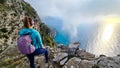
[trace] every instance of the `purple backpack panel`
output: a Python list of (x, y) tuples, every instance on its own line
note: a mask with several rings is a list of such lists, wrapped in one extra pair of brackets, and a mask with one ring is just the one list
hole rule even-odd
[(17, 41), (18, 48), (22, 54), (30, 54), (34, 52), (35, 50), (35, 48), (33, 44), (31, 47), (31, 43), (32, 41), (30, 35), (24, 35), (20, 37), (19, 37)]

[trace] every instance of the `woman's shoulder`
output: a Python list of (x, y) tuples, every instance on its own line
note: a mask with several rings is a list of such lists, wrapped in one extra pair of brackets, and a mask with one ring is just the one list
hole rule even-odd
[(30, 29), (33, 31), (38, 31), (35, 29)]
[(39, 32), (35, 29), (31, 29), (33, 33), (37, 33)]

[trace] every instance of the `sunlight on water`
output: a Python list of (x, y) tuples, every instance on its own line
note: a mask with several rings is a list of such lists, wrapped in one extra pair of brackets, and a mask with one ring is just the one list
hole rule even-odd
[(104, 41), (108, 41), (112, 36), (114, 29), (114, 24), (108, 24), (103, 31), (102, 40)]
[(93, 40), (94, 41), (90, 41), (87, 46), (86, 50), (97, 55), (99, 55), (103, 54), (109, 56), (114, 56), (118, 54), (120, 54), (120, 48), (119, 43), (120, 45), (120, 38), (119, 40), (120, 36), (120, 27), (119, 29), (120, 25), (120, 18), (118, 19), (119, 18), (115, 19), (108, 19), (105, 21), (104, 22), (101, 26), (100, 24), (100, 27), (99, 27), (97, 32), (95, 32), (95, 36)]

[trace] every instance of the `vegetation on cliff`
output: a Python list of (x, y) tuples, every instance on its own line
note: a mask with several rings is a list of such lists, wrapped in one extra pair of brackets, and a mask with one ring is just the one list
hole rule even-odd
[(20, 54), (17, 48), (16, 41), (18, 37), (18, 32), (22, 27), (23, 23), (22, 25), (22, 19), (23, 19), (25, 15), (32, 17), (35, 21), (37, 26), (38, 26), (38, 29), (36, 30), (40, 31), (43, 41), (43, 43), (49, 46), (53, 46), (54, 45), (53, 38), (52, 39), (49, 32), (50, 32), (49, 26), (48, 28), (43, 22), (42, 24), (41, 19), (40, 21), (39, 17), (34, 9), (27, 3), (23, 0), (0, 0), (0, 62), (1, 60), (0, 64), (0, 68), (15, 68), (17, 65), (18, 67), (19, 68), (23, 67), (22, 68), (26, 67), (28, 68), (26, 64), (27, 63), (26, 58), (24, 55)]
[(44, 44), (48, 46), (54, 47), (52, 46), (54, 46), (54, 42), (52, 41), (54, 41), (52, 37), (51, 38), (50, 30), (51, 32), (50, 28), (43, 23), (41, 23), (40, 26), (40, 32), (42, 37), (43, 43)]

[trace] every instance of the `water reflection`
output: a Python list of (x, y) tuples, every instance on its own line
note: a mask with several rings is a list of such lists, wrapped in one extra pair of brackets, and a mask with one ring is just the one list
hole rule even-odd
[(94, 37), (92, 41), (89, 41), (88, 45), (87, 46), (86, 50), (93, 53), (97, 55), (104, 54), (108, 56), (114, 56), (118, 54), (120, 54), (120, 45), (119, 47), (120, 41), (120, 23), (117, 23), (120, 22), (120, 18), (119, 21), (114, 20), (116, 21), (116, 22), (110, 21), (106, 23), (101, 24), (99, 28), (98, 26), (97, 32), (96, 30)]

